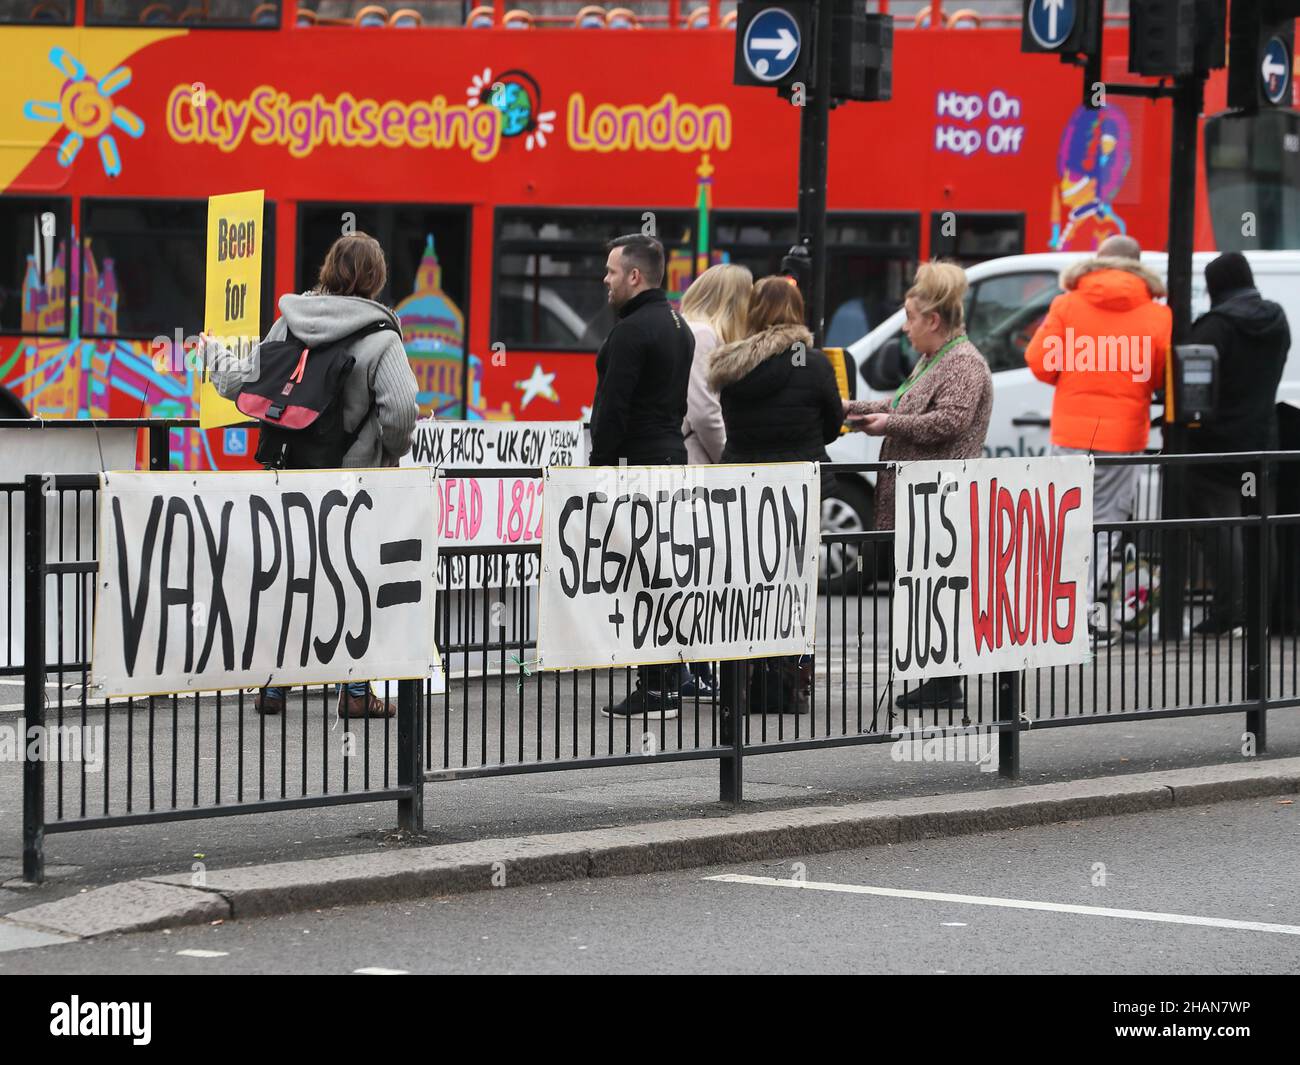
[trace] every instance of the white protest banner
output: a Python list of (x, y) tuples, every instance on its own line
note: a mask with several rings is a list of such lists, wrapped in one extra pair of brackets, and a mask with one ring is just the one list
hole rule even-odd
[(402, 460), (402, 465), (489, 468), (561, 466), (581, 466), (587, 462), (582, 422), (452, 421), (425, 419), (416, 423), (411, 450)]
[(104, 697), (252, 686), (429, 677), (438, 666), (434, 643), (436, 547), (434, 474), (430, 468), (226, 473), (113, 473), (102, 480), (96, 605), (91, 682)]
[[(586, 463), (585, 435), (580, 422), (461, 422), (426, 419), (417, 423), (411, 452), (401, 460), (403, 466), (430, 465), (457, 468), (580, 466)], [(542, 478), (513, 475), (502, 477), (451, 477), (439, 480), (438, 531), (440, 545), (447, 548), (497, 546), (538, 543), (541, 535), (541, 502), (543, 487)], [(447, 554), (440, 557), (439, 585), (452, 590), (511, 587), (537, 584), (540, 567), (536, 553), (503, 553)]]
[(816, 463), (793, 463), (750, 466), (556, 468), (547, 470), (539, 612), (538, 662), (545, 669), (579, 668), (804, 654), (813, 652), (820, 524), (820, 482)]
[(905, 462), (899, 465), (895, 496), (894, 579), (891, 661), (894, 681), (977, 674), (1083, 662), (1088, 658), (1087, 591), (1091, 553), (1093, 461), (1087, 456)]
[[(46, 513), (47, 558), (56, 559), (93, 559), (94, 549), (89, 492), (58, 490), (55, 474), (94, 474), (103, 469), (132, 469), (136, 463), (137, 427), (45, 427), (35, 419), (24, 427), (0, 428), (0, 451), (4, 464), (4, 480), (21, 483), (28, 474), (41, 474)], [(8, 562), (10, 578), (0, 596), (0, 666), (22, 666), (25, 655), (25, 612), (24, 605), (25, 525), (24, 493), (0, 491), (0, 559)], [(46, 611), (46, 648), (57, 648), (61, 630), (64, 647), (79, 647), (78, 632), (84, 632), (78, 610), (58, 610), (52, 605)], [(64, 575), (52, 579), (47, 588), (48, 603), (56, 604), (58, 587), (75, 603), (80, 575)]]

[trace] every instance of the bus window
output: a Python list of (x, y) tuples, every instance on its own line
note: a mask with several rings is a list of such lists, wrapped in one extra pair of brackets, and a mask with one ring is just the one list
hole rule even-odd
[[(117, 198), (83, 200), (81, 211), (83, 237), (80, 324), (82, 335), (142, 339), (173, 337), (179, 328), (184, 336), (196, 335), (203, 326), (205, 293), (207, 202), (203, 200), (151, 200)], [(273, 279), (275, 216), (273, 203), (265, 203), (263, 219), (261, 317), (263, 334), (274, 317)]]
[(31, 335), (67, 335), (67, 290), (69, 209), (67, 200), (18, 197), (0, 198), (0, 333)]
[(1290, 109), (1277, 109), (1248, 114), (1224, 114), (1205, 119), (1206, 175), (1211, 218), (1216, 245), (1220, 251), (1276, 250), (1300, 247), (1300, 115)]
[[(512, 347), (541, 350), (597, 350), (614, 323), (603, 284), (608, 241), (620, 235), (642, 232), (649, 221), (642, 212), (619, 210), (531, 210), (503, 209), (497, 211), (497, 248), (492, 340)], [(676, 299), (689, 283), (693, 261), (691, 212), (679, 211), (652, 211), (656, 235), (664, 243), (667, 260), (664, 288)]]
[(72, 0), (0, 0), (0, 24), (32, 24), (69, 25), (73, 23), (74, 7)]
[(966, 318), (966, 333), (988, 362), (992, 372), (1025, 368), (1024, 352), (1037, 327), (1045, 316), (1051, 301), (1059, 292), (1057, 275), (1046, 271), (1033, 271), (991, 277), (974, 284), (967, 299)]
[(216, 27), (233, 28), (279, 28), (280, 8), (277, 0), (87, 0), (86, 24), (92, 26), (181, 25), (194, 28)]
[[(465, 208), (356, 203), (348, 204), (303, 204), (298, 211), (299, 244), (297, 290), (305, 291), (315, 287), (323, 258), (333, 242), (345, 231), (360, 231), (375, 237), (383, 248), (388, 266), (388, 282), (378, 300), (414, 321), (427, 312), (438, 345), (459, 350), (464, 346), (464, 319), (468, 293), (468, 215)], [(428, 298), (428, 306), (415, 307), (413, 300)]]
[[(855, 213), (832, 212), (827, 218), (826, 344), (839, 347), (853, 343), (900, 306), (914, 270), (918, 251), (919, 219), (915, 214)], [(713, 248), (723, 253), (728, 261), (748, 266), (757, 278), (779, 272), (781, 260), (797, 239), (795, 214), (791, 212), (744, 213), (719, 211), (713, 223)]]
[[(458, 27), (466, 24), (467, 14), (476, 4), (449, 3), (445, 0), (398, 0), (385, 4), (378, 4), (373, 0), (300, 0), (298, 7), (298, 26), (313, 26), (354, 25), (369, 28), (417, 28), (423, 26)], [(488, 20), (490, 25), (492, 7), (488, 6)]]
[(990, 212), (946, 212), (932, 212), (930, 221), (931, 257), (950, 259), (965, 267), (993, 258), (1023, 254), (1025, 235), (1025, 215)]

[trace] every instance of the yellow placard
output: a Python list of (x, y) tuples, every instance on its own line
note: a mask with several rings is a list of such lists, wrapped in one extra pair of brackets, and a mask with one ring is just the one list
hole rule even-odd
[[(206, 272), (205, 332), (245, 351), (260, 339), (260, 308), (263, 226), (264, 189), (209, 197), (208, 209)], [(205, 429), (238, 423), (248, 420), (231, 401), (221, 396), (205, 376), (200, 395), (200, 426)]]

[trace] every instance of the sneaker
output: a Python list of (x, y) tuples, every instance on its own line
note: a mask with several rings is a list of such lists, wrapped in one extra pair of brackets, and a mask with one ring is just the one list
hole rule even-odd
[(917, 687), (899, 695), (894, 703), (898, 709), (932, 708), (965, 708), (965, 697), (960, 677), (944, 677), (931, 679), (923, 682)]
[(1208, 615), (1191, 630), (1193, 636), (1239, 638), (1244, 637), (1244, 625), (1240, 623), (1224, 623), (1212, 615)]
[(693, 698), (697, 696), (702, 699), (711, 698), (715, 693), (715, 689), (707, 678), (691, 674), (682, 683), (679, 690), (680, 696), (684, 698)]
[(638, 686), (623, 700), (615, 705), (602, 708), (601, 712), (605, 717), (634, 718), (644, 718), (650, 720), (669, 720), (678, 717), (676, 693), (666, 693), (643, 688)]
[(255, 701), (255, 708), (260, 715), (267, 716), (278, 716), (284, 712), (286, 699), (284, 694), (270, 695), (264, 689), (259, 691)]
[(338, 706), (338, 718), (390, 718), (396, 716), (396, 707), (387, 700), (382, 699), (370, 691), (360, 696), (352, 696), (344, 690), (340, 695)]

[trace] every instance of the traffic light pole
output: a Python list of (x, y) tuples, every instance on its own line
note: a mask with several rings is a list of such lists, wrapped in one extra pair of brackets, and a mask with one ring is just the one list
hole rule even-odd
[(818, 7), (818, 28), (816, 33), (813, 82), (806, 95), (805, 104), (801, 110), (797, 233), (799, 241), (809, 249), (812, 267), (809, 290), (806, 294), (806, 317), (816, 347), (821, 347), (825, 340), (826, 264), (826, 197), (832, 49), (833, 0), (820, 0)]
[[(1190, 331), (1198, 149), (1198, 124), (1203, 101), (1204, 74), (1197, 73), (1176, 78), (1172, 98), (1171, 180), (1170, 187), (1167, 272), (1168, 304), (1172, 312), (1173, 344), (1184, 343)], [(1164, 536), (1161, 620), (1162, 631), (1176, 639), (1182, 636), (1184, 621), (1186, 558), (1184, 539), (1177, 530)], [(1162, 517), (1179, 518), (1184, 512), (1186, 467), (1166, 466), (1162, 497)], [(1174, 454), (1186, 452), (1186, 429), (1181, 425), (1167, 419), (1163, 427), (1163, 452)], [(1167, 388), (1165, 408), (1167, 413), (1173, 400)], [(1166, 381), (1172, 381), (1172, 370), (1166, 374)], [(1170, 367), (1174, 356), (1170, 351)]]

